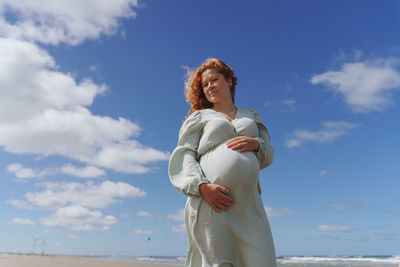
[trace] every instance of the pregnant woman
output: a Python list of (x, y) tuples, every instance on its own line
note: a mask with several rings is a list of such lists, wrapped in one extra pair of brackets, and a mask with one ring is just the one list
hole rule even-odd
[(259, 171), (272, 163), (274, 151), (270, 145), (269, 134), (258, 113), (254, 109), (238, 108), (234, 104), (237, 80), (232, 69), (220, 60), (210, 57), (194, 73), (190, 73), (186, 85), (186, 95), (191, 109), (180, 130), (178, 144), (171, 156), (168, 169), (170, 179), (174, 187), (188, 196), (185, 208), (185, 220), (189, 244), (185, 266), (190, 267), (276, 267), (275, 251), (271, 231), (262, 200), (259, 182)]

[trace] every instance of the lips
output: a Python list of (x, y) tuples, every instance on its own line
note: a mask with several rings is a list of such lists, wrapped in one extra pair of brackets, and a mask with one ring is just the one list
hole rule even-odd
[(215, 90), (212, 91), (209, 91), (208, 95), (209, 94), (211, 96), (212, 96), (218, 92)]

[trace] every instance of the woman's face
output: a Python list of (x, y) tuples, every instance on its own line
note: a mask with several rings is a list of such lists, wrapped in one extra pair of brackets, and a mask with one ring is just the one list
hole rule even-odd
[(214, 104), (218, 103), (222, 103), (228, 101), (232, 101), (230, 90), (232, 83), (231, 78), (227, 81), (221, 73), (214, 69), (206, 69), (202, 74), (202, 79), (201, 79), (203, 91), (208, 101)]

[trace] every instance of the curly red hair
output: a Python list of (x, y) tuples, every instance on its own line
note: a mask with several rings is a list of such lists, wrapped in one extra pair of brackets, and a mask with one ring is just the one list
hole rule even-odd
[(237, 83), (237, 78), (234, 74), (234, 71), (225, 63), (221, 60), (214, 58), (208, 58), (203, 62), (201, 66), (194, 71), (187, 70), (187, 78), (185, 81), (185, 89), (186, 101), (191, 105), (191, 109), (188, 112), (186, 118), (194, 111), (213, 107), (213, 103), (209, 102), (204, 94), (201, 80), (203, 72), (209, 69), (214, 69), (224, 76), (225, 80), (232, 79), (232, 84), (230, 87), (230, 91), (233, 103), (234, 103), (235, 99), (235, 90)]

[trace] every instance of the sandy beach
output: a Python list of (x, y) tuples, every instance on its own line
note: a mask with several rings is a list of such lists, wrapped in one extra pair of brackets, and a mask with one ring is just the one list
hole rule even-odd
[(170, 265), (148, 264), (128, 262), (107, 261), (103, 260), (89, 258), (76, 256), (69, 256), (53, 255), (49, 256), (29, 255), (2, 255), (0, 258), (0, 267), (56, 267), (54, 266), (61, 267), (171, 267)]

